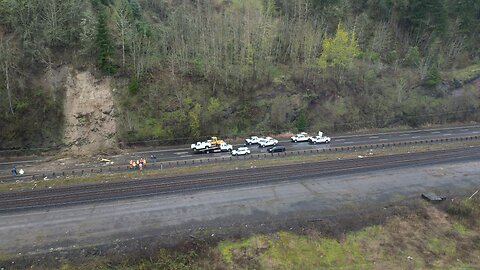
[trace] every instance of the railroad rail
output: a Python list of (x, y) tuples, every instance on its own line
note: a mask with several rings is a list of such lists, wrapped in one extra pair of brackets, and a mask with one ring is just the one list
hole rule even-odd
[(113, 200), (156, 195), (178, 192), (185, 192), (205, 189), (283, 181), (293, 181), (301, 179), (322, 177), (334, 175), (351, 174), (367, 171), (412, 166), (420, 166), (458, 161), (480, 159), (480, 147), (466, 147), (454, 149), (417, 153), (405, 154), (326, 161), (268, 167), (184, 175), (125, 181), (80, 185), (75, 186), (0, 193), (0, 212), (69, 205), (75, 204)]

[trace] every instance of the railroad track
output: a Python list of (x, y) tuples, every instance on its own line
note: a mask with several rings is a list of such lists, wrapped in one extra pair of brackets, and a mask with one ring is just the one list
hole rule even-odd
[(301, 179), (334, 175), (348, 174), (367, 171), (410, 166), (418, 166), (448, 162), (475, 159), (480, 159), (480, 147), (462, 148), (411, 154), (402, 154), (385, 156), (316, 162), (261, 168), (246, 169), (230, 171), (194, 174), (137, 180), (113, 182), (98, 184), (80, 185), (76, 186), (13, 192), (0, 193), (0, 212), (85, 203), (121, 199), (186, 191), (190, 191), (213, 188), (280, 181)]

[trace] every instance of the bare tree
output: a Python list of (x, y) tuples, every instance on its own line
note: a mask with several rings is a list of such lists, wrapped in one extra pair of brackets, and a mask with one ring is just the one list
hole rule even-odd
[(119, 0), (119, 3), (116, 4), (114, 10), (115, 19), (116, 25), (120, 32), (120, 38), (122, 50), (122, 65), (124, 68), (125, 64), (125, 60), (126, 38), (126, 34), (127, 30), (130, 26), (130, 22), (129, 20), (130, 14), (128, 6), (128, 3), (124, 0)]
[(14, 67), (14, 58), (13, 60), (14, 54), (10, 41), (10, 39), (5, 40), (1, 39), (3, 40), (0, 40), (0, 59), (2, 63), (3, 75), (4, 73), (5, 79), (4, 77), (5, 85), (7, 93), (7, 97), (11, 114), (14, 115), (13, 102), (12, 91), (11, 87), (10, 78), (11, 71)]

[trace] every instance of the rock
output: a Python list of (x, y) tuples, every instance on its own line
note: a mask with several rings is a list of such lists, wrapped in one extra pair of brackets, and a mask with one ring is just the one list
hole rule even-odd
[(442, 201), (446, 199), (446, 197), (442, 197), (437, 195), (436, 194), (431, 192), (426, 192), (428, 193), (422, 193), (421, 196), (424, 199), (428, 201), (430, 201), (437, 202)]

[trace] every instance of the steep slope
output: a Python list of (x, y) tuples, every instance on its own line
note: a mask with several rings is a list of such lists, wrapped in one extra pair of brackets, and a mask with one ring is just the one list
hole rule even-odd
[(72, 151), (73, 154), (92, 154), (115, 146), (115, 140), (116, 126), (112, 93), (111, 82), (109, 78), (97, 79), (88, 71), (80, 72), (71, 69), (66, 80), (65, 88), (66, 92), (64, 110), (66, 124), (64, 136), (65, 142)]

